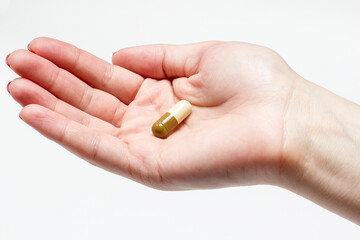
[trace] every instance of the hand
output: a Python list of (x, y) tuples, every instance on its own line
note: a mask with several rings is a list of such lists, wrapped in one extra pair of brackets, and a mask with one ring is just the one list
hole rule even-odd
[[(289, 99), (297, 76), (277, 54), (266, 48), (245, 43), (206, 42), (181, 46), (169, 45), (157, 45), (129, 48), (118, 51), (113, 56), (113, 65), (71, 45), (48, 38), (39, 38), (32, 41), (28, 47), (30, 51), (18, 50), (9, 55), (7, 61), (10, 67), (22, 77), (9, 84), (9, 93), (24, 107), (20, 115), (23, 120), (47, 137), (55, 141), (94, 164), (152, 187), (163, 189), (177, 189), (208, 188), (261, 183), (273, 183), (278, 181), (281, 167), (283, 163), (284, 125), (284, 118)], [(151, 131), (151, 125), (180, 99), (188, 100), (193, 106), (192, 114), (170, 135), (165, 140), (154, 137)]]
[[(186, 45), (154, 45), (123, 49), (113, 55), (113, 65), (73, 46), (53, 39), (39, 38), (29, 43), (29, 50), (18, 50), (7, 57), (7, 64), (22, 77), (12, 81), (8, 87), (10, 94), (24, 107), (20, 114), (22, 119), (41, 133), (96, 165), (154, 188), (170, 190), (200, 188), (210, 188), (259, 183), (275, 184), (289, 189), (355, 222), (360, 224), (360, 152), (360, 126), (358, 122), (360, 111), (359, 106), (341, 98), (303, 79), (289, 68), (279, 55), (264, 47), (243, 43), (208, 42)], [(176, 130), (165, 139), (159, 139), (152, 135), (151, 125), (181, 98), (193, 103), (193, 112)]]

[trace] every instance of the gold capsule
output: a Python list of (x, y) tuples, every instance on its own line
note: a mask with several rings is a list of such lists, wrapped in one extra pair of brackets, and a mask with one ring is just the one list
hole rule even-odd
[(188, 101), (184, 100), (180, 100), (182, 101), (177, 102), (170, 110), (163, 115), (153, 124), (152, 129), (153, 134), (157, 137), (163, 138), (165, 137), (177, 126), (191, 113), (191, 105)]

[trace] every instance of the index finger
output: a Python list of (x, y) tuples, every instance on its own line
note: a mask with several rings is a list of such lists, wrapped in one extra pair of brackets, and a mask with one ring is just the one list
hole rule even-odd
[(93, 55), (70, 44), (54, 39), (43, 37), (32, 40), (28, 46), (28, 49), (40, 56), (49, 60), (58, 66), (70, 72), (74, 75), (94, 88), (100, 89), (113, 95), (126, 104), (128, 104), (133, 100), (143, 81), (143, 77), (124, 68), (117, 66), (111, 64)]

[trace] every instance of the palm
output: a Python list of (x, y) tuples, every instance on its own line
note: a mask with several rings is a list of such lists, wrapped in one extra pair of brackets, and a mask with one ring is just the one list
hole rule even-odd
[[(278, 90), (272, 85), (274, 80), (270, 76), (276, 67), (263, 68), (269, 60), (274, 60), (287, 71), (287, 66), (278, 58), (262, 49), (248, 45), (233, 44), (204, 43), (185, 51), (191, 52), (187, 59), (173, 59), (169, 66), (164, 66), (163, 55), (150, 51), (137, 52), (132, 49), (123, 51), (114, 56), (114, 63), (123, 67), (112, 66), (86, 53), (74, 54), (74, 47), (50, 39), (40, 39), (41, 44), (32, 43), (31, 49), (44, 58), (25, 52), (18, 52), (19, 57), (13, 57), (9, 59), (11, 67), (23, 77), (33, 82), (23, 79), (14, 81), (11, 85), (11, 93), (22, 105), (37, 104), (49, 108), (55, 112), (34, 105), (26, 107), (22, 113), (24, 120), (44, 134), (97, 165), (153, 187), (178, 189), (196, 187), (223, 186), (231, 184), (258, 182), (265, 179), (273, 166), (277, 165), (281, 154), (283, 102), (275, 99), (287, 98), (290, 84), (282, 79), (278, 80)], [(155, 138), (151, 132), (151, 125), (179, 99), (188, 99), (193, 105), (193, 113), (178, 129), (165, 139)], [(244, 57), (233, 53), (238, 47), (245, 56), (256, 56), (259, 51), (264, 53), (262, 57), (275, 59), (265, 59), (265, 63), (245, 62)], [(48, 116), (58, 119), (56, 126), (49, 130), (37, 120)], [(52, 71), (45, 70), (34, 73), (34, 68), (40, 69), (29, 62), (35, 62), (56, 69)], [(62, 55), (48, 48), (64, 44)], [(59, 73), (54, 65), (50, 65), (45, 58), (64, 69)], [(56, 83), (48, 84), (46, 80), (53, 78), (56, 71)], [(240, 66), (244, 68), (258, 68), (245, 70), (234, 66)], [(74, 67), (74, 61), (70, 57), (78, 59)], [(216, 61), (220, 54), (222, 61)], [(83, 135), (82, 139), (77, 139), (79, 134)], [(142, 65), (137, 63), (144, 58)], [(243, 52), (248, 49), (250, 53)]]

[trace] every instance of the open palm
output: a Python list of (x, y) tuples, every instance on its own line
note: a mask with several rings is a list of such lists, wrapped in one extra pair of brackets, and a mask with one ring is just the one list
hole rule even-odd
[[(47, 137), (59, 143), (94, 164), (152, 187), (163, 189), (178, 189), (201, 188), (268, 182), (275, 178), (281, 166), (282, 148), (284, 141), (284, 118), (295, 75), (282, 59), (275, 53), (268, 49), (250, 44), (240, 43), (206, 42), (188, 45), (153, 45), (123, 49), (114, 54), (112, 65), (69, 44), (48, 38), (38, 38), (29, 43), (29, 50), (17, 50), (8, 57), (7, 61), (11, 68), (21, 76), (9, 84), (9, 92), (24, 107), (20, 115), (22, 119)], [(165, 139), (156, 138), (151, 131), (151, 125), (180, 99), (184, 99), (193, 104), (192, 114), (172, 133)]]

